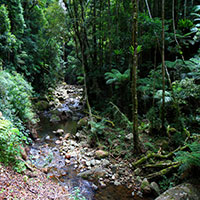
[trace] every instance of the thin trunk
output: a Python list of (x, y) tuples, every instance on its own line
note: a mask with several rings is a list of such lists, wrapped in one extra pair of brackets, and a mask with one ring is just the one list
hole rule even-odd
[(179, 52), (181, 56), (182, 60), (184, 60), (184, 58), (182, 52), (181, 47), (177, 39), (176, 34), (175, 19), (175, 0), (172, 0), (172, 12), (173, 26), (174, 38), (176, 43), (178, 47)]
[(148, 11), (150, 17), (152, 20), (152, 17), (149, 6), (148, 1), (149, 0), (145, 0), (145, 1)]
[[(155, 97), (154, 99), (155, 95), (155, 88), (156, 78), (154, 73), (153, 82), (153, 98), (152, 105), (154, 110), (155, 106)], [(157, 65), (157, 44), (155, 45), (154, 58), (154, 72), (155, 72)], [(151, 125), (151, 129), (154, 129), (154, 118), (152, 118)]]
[(184, 19), (186, 19), (187, 11), (187, 0), (185, 0), (184, 3)]
[(132, 1), (133, 5), (133, 33), (132, 37), (133, 41), (133, 47), (134, 51), (133, 56), (132, 77), (132, 102), (133, 106), (132, 111), (133, 129), (133, 138), (134, 152), (137, 153), (141, 151), (140, 148), (139, 144), (138, 127), (138, 108), (137, 89), (137, 72), (138, 60), (137, 49), (138, 45), (137, 41), (138, 31), (138, 4), (137, 0), (134, 0)]
[(93, 15), (94, 19), (93, 24), (93, 46), (94, 50), (93, 63), (94, 68), (97, 64), (97, 44), (96, 29), (96, 0), (94, 0), (93, 9)]
[[(85, 39), (85, 34), (83, 27), (82, 29), (82, 24), (79, 23), (82, 21), (83, 24), (84, 17), (83, 14), (84, 14), (83, 10), (82, 10), (81, 15), (82, 20), (78, 20), (80, 18), (78, 14), (78, 9), (77, 5), (75, 1), (72, 2), (74, 4), (70, 4), (71, 2), (68, 4), (67, 1), (64, 1), (66, 7), (69, 15), (71, 19), (74, 19), (75, 21), (73, 24), (73, 30), (75, 34), (74, 36), (74, 40), (76, 45), (76, 49), (77, 57), (78, 58), (81, 60), (82, 68), (84, 79), (84, 92), (86, 103), (89, 113), (89, 117), (91, 121), (93, 120), (92, 115), (92, 113), (88, 97), (87, 84), (87, 78), (86, 74), (88, 69), (87, 54), (86, 56), (87, 45)], [(78, 42), (80, 47), (81, 53), (81, 58), (79, 58), (78, 53)], [(81, 4), (81, 9), (84, 9), (83, 8)], [(81, 30), (80, 28), (81, 26)]]
[(108, 35), (109, 41), (109, 69), (111, 72), (112, 67), (111, 63), (112, 65), (112, 48), (111, 44), (112, 46), (111, 41), (111, 28), (112, 30), (111, 23), (111, 7), (110, 0), (108, 0), (108, 12), (109, 18), (108, 25), (109, 23), (108, 31), (109, 29), (108, 33), (109, 31), (109, 37)]
[(87, 86), (87, 80), (85, 66), (84, 53), (82, 48), (81, 52), (82, 56), (82, 67), (84, 78), (84, 89), (86, 104), (88, 109), (90, 121), (93, 121), (92, 113), (91, 108), (88, 97)]
[[(111, 71), (112, 67), (112, 42), (111, 44), (112, 30), (111, 32), (112, 28), (111, 13), (111, 4), (110, 0), (108, 0), (108, 13), (109, 17), (108, 26), (108, 31), (109, 47), (109, 56), (108, 54), (109, 58), (108, 56), (109, 67), (109, 71)], [(110, 97), (112, 97), (113, 93), (113, 86), (111, 83), (109, 88), (110, 92)]]
[(165, 0), (162, 0), (162, 107), (161, 112), (162, 128), (163, 133), (165, 129), (164, 123), (165, 125), (165, 32), (164, 27), (165, 11), (164, 13), (165, 9)]

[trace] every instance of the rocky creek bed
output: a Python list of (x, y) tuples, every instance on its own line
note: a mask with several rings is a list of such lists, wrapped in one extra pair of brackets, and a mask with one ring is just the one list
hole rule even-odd
[(91, 148), (88, 142), (87, 136), (82, 130), (76, 131), (76, 125), (77, 121), (84, 116), (81, 112), (84, 105), (84, 101), (82, 97), (83, 90), (82, 88), (61, 83), (53, 93), (53, 98), (48, 101), (42, 101), (37, 103), (39, 110), (45, 110), (44, 112), (40, 112), (41, 119), (39, 133), (39, 138), (37, 142), (33, 144), (30, 150), (29, 158), (34, 166), (42, 170), (51, 178), (66, 188), (69, 192), (73, 193), (74, 188), (79, 188), (81, 194), (88, 200), (92, 199), (101, 200), (105, 199), (120, 200), (138, 199), (143, 200), (149, 198), (144, 198), (139, 186), (140, 186), (141, 181), (137, 175), (132, 169), (132, 165), (126, 160), (120, 158), (116, 159), (110, 155), (106, 150)]

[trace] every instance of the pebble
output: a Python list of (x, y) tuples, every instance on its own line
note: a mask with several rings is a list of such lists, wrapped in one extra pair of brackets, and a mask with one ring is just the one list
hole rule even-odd
[[(75, 168), (80, 172), (82, 172), (86, 170), (94, 170), (95, 168), (102, 167), (106, 172), (104, 178), (99, 178), (99, 183), (101, 187), (106, 187), (106, 184), (112, 183), (116, 186), (122, 185), (123, 184), (130, 188), (134, 187), (133, 186), (132, 183), (134, 183), (132, 174), (134, 174), (132, 170), (132, 165), (127, 162), (123, 161), (122, 159), (118, 159), (118, 164), (112, 162), (109, 158), (95, 159), (95, 153), (96, 151), (94, 149), (90, 148), (86, 141), (80, 141), (80, 143), (77, 143), (74, 139), (70, 139), (70, 136), (67, 140), (63, 140), (62, 139), (63, 143), (60, 147), (63, 156), (64, 154), (66, 159), (65, 162), (67, 164), (74, 164), (74, 168)], [(66, 155), (70, 155), (71, 157), (70, 158), (66, 157)], [(84, 139), (81, 136), (82, 140)], [(82, 134), (81, 132), (80, 135)]]
[(56, 139), (55, 144), (61, 144), (62, 142), (63, 141), (57, 140)]
[(44, 139), (49, 140), (50, 140), (50, 136), (49, 135)]
[(115, 187), (116, 186), (122, 185), (121, 184), (119, 181), (115, 180), (114, 183)]

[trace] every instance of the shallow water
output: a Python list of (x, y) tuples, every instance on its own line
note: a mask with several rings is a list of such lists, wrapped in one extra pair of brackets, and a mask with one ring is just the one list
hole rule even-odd
[(72, 134), (76, 133), (76, 121), (71, 121), (55, 123), (51, 123), (45, 116), (41, 116), (40, 128), (38, 132), (39, 134), (40, 140), (32, 145), (30, 152), (29, 158), (32, 159), (32, 163), (38, 168), (43, 169), (45, 168), (48, 176), (65, 187), (66, 187), (69, 192), (73, 193), (74, 189), (78, 188), (82, 196), (83, 196), (88, 200), (150, 200), (150, 198), (142, 198), (134, 196), (133, 190), (127, 188), (123, 186), (118, 186), (110, 185), (103, 189), (100, 188), (96, 191), (93, 183), (83, 179), (77, 176), (77, 173), (73, 166), (73, 162), (69, 165), (65, 166), (65, 160), (60, 154), (55, 141), (59, 138), (52, 132), (58, 129), (63, 129), (66, 133), (70, 133)]

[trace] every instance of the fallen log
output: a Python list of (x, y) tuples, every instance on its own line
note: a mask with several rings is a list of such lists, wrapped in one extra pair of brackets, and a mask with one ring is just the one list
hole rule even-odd
[(151, 164), (147, 164), (144, 166), (142, 167), (145, 168), (159, 168), (168, 167), (174, 165), (179, 164), (179, 162), (158, 162), (160, 163)]
[(157, 172), (150, 174), (146, 176), (147, 179), (151, 179), (156, 177), (166, 175), (168, 173), (173, 169), (177, 168), (182, 164), (178, 162), (178, 163), (168, 167)]
[(169, 158), (173, 156), (175, 152), (176, 153), (177, 151), (181, 151), (187, 148), (188, 146), (186, 145), (181, 147), (179, 147), (173, 151), (165, 155), (160, 155), (162, 154), (152, 152), (143, 157), (137, 161), (133, 163), (134, 168), (135, 167), (143, 163), (149, 159), (152, 158), (168, 159)]

